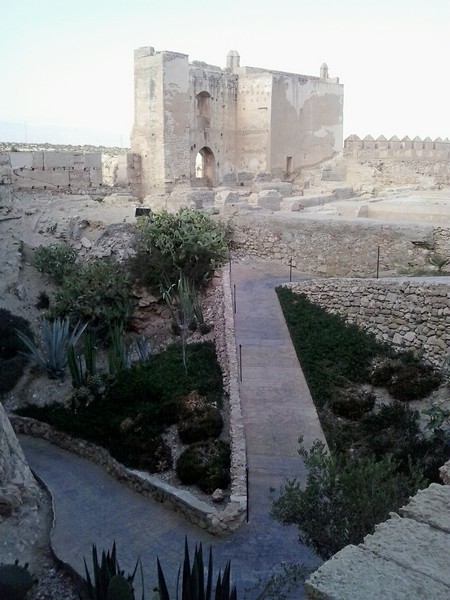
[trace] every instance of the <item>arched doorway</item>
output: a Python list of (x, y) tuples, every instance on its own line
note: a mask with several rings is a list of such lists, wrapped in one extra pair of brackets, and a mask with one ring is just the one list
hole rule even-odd
[(215, 160), (213, 152), (210, 148), (205, 146), (197, 153), (195, 163), (195, 178), (200, 184), (199, 180), (203, 180), (204, 184), (210, 187), (214, 187), (215, 171)]

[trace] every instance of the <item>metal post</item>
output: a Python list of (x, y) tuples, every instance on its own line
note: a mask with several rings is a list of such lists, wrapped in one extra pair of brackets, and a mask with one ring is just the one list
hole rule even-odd
[(246, 468), (246, 493), (247, 497), (246, 514), (246, 522), (249, 523), (249, 470), (247, 466)]
[(239, 344), (239, 377), (241, 384), (242, 382), (242, 346), (243, 345)]
[(292, 282), (292, 258), (291, 256), (289, 263), (290, 270), (289, 273), (289, 282)]
[(377, 261), (376, 276), (377, 280), (379, 277), (379, 271), (380, 253), (380, 246), (378, 246), (377, 249)]

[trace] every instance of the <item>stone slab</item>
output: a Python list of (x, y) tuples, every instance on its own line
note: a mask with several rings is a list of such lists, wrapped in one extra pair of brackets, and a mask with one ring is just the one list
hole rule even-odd
[(378, 556), (412, 571), (416, 572), (440, 582), (448, 587), (450, 596), (450, 571), (449, 567), (450, 545), (450, 537), (447, 533), (425, 524), (393, 514), (389, 520), (377, 526), (374, 534), (366, 536), (364, 540), (364, 547)]
[(400, 514), (404, 517), (416, 520), (417, 521), (427, 523), (450, 534), (450, 486), (433, 483), (427, 489), (421, 490), (412, 498), (406, 506), (400, 509)]
[(440, 600), (447, 600), (450, 596), (450, 587), (425, 575), (396, 564), (378, 556), (362, 547), (350, 545), (343, 549), (316, 571), (305, 583), (305, 589), (310, 600), (421, 600), (429, 599)]

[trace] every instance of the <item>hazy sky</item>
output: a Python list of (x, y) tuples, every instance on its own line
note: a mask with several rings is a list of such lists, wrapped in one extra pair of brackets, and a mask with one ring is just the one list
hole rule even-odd
[(399, 136), (450, 137), (450, 81), (449, 64), (450, 0), (223, 0), (53, 0), (4, 0), (2, 7), (2, 23), (0, 41), (0, 141), (40, 141), (128, 145), (133, 116), (133, 50), (141, 46), (154, 46), (156, 50), (171, 50), (189, 54), (191, 60), (200, 60), (223, 67), (229, 49), (238, 50), (242, 64), (318, 76), (321, 63), (328, 62), (330, 77), (339, 77), (344, 86), (344, 134)]

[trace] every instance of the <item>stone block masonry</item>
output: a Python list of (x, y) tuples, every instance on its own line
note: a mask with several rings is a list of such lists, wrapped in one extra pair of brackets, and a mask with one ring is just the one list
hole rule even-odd
[(450, 257), (450, 228), (441, 226), (392, 223), (387, 224), (367, 219), (341, 219), (329, 220), (297, 213), (246, 213), (238, 211), (229, 218), (233, 229), (233, 239), (236, 246), (251, 255), (266, 259), (282, 260), (287, 266), (292, 257), (294, 268), (300, 272), (325, 276), (364, 277), (376, 276), (377, 266), (377, 249), (380, 248), (380, 274), (393, 275), (430, 267), (428, 258), (435, 253)]
[(59, 192), (88, 193), (97, 193), (102, 191), (102, 187), (111, 188), (129, 189), (139, 181), (139, 161), (133, 155), (124, 153), (113, 156), (96, 152), (42, 151), (0, 151), (0, 185), (9, 186), (14, 190), (44, 190)]
[(450, 276), (430, 279), (416, 278), (350, 279), (311, 280), (288, 285), (294, 292), (304, 294), (308, 299), (329, 311), (344, 316), (347, 322), (356, 324), (375, 334), (378, 339), (389, 343), (398, 348), (422, 351), (426, 360), (440, 366), (450, 351)]

